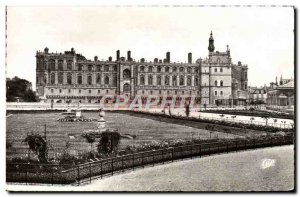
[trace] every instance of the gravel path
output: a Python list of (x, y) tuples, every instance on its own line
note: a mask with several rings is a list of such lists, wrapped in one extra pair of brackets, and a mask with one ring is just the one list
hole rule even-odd
[(154, 167), (149, 167), (105, 178), (101, 180), (95, 180), (90, 184), (70, 187), (64, 186), (24, 186), (8, 185), (7, 190), (49, 191), (54, 190), (67, 191), (71, 190), (76, 191), (283, 191), (292, 190), (294, 187), (294, 146), (288, 146), (251, 150), (242, 152), (225, 154), (206, 157), (197, 159), (181, 161), (163, 165), (159, 165)]

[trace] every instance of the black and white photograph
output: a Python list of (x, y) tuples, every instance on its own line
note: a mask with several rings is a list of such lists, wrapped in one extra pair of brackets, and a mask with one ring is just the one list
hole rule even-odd
[(291, 5), (262, 6), (214, 5), (210, 6), (196, 5), (145, 5), (73, 6), (69, 5), (9, 6), (5, 7), (5, 47), (6, 59), (5, 74), (6, 112), (5, 151), (6, 191), (11, 192), (295, 192), (296, 184), (295, 146), (296, 140), (296, 97), (295, 93), (296, 71), (296, 44), (295, 7)]

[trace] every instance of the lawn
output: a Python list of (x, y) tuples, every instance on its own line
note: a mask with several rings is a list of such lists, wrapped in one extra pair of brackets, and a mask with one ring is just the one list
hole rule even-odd
[[(90, 151), (90, 146), (81, 135), (84, 130), (97, 129), (96, 122), (59, 122), (56, 120), (63, 117), (60, 112), (41, 112), (39, 113), (18, 113), (10, 115), (6, 118), (7, 128), (6, 135), (7, 133), (7, 158), (18, 157), (27, 157), (28, 147), (26, 143), (22, 142), (28, 133), (32, 132), (44, 135), (44, 126), (46, 123), (46, 131), (47, 139), (51, 147), (49, 154), (50, 157), (63, 152), (66, 148), (67, 143), (71, 154), (75, 154)], [(190, 140), (193, 138), (207, 139), (216, 137), (221, 138), (231, 138), (242, 137), (239, 135), (228, 134), (216, 131), (210, 132), (204, 129), (167, 122), (138, 116), (134, 116), (124, 113), (116, 113), (106, 112), (105, 121), (106, 119), (106, 127), (116, 129), (122, 134), (130, 134), (138, 136), (134, 140), (126, 139), (121, 139), (120, 148), (124, 148), (128, 145), (135, 144), (142, 144), (149, 143), (153, 141), (169, 140), (173, 139)], [(99, 119), (97, 112), (83, 112), (83, 114), (86, 118)], [(96, 147), (96, 143), (94, 143), (94, 150)]]

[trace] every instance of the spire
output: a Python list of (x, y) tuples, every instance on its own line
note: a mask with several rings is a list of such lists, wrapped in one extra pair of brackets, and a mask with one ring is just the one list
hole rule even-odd
[(209, 44), (208, 48), (209, 52), (214, 52), (215, 47), (214, 46), (214, 41), (212, 31), (211, 32), (209, 40)]

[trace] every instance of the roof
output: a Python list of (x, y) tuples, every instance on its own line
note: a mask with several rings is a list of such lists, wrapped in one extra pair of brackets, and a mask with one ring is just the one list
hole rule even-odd
[(285, 84), (278, 86), (277, 89), (285, 89), (285, 88), (289, 89), (294, 88), (294, 80), (291, 81)]

